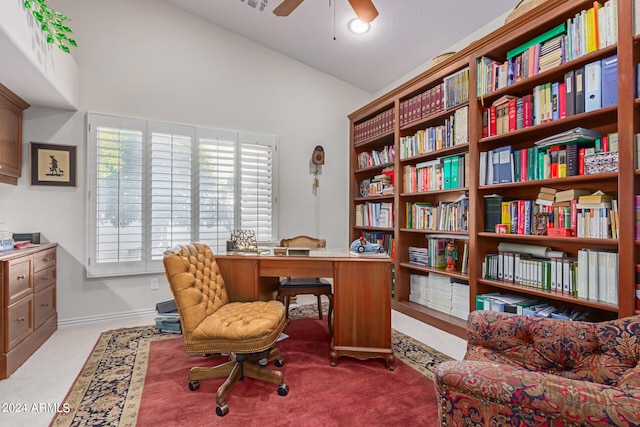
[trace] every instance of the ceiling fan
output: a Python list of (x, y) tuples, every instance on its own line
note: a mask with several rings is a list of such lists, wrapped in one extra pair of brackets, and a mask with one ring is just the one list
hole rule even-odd
[[(378, 16), (378, 12), (371, 0), (348, 0), (352, 7), (357, 17), (363, 22), (368, 23), (374, 20)], [(287, 16), (295, 10), (304, 0), (283, 0), (273, 11), (274, 14), (278, 16)]]

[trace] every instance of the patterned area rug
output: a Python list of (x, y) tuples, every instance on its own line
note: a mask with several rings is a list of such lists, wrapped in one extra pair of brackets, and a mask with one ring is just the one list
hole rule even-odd
[[(155, 340), (176, 338), (175, 334), (159, 332), (155, 326), (115, 329), (103, 333), (64, 401), (72, 409), (67, 413), (58, 413), (53, 419), (50, 426), (82, 426), (91, 425), (128, 427), (135, 426), (147, 369), (150, 343)], [(398, 331), (392, 330), (392, 344), (395, 356), (428, 378), (433, 380), (433, 370), (436, 365), (451, 358)], [(311, 317), (318, 315), (315, 304), (290, 308), (290, 318), (295, 319)], [(328, 304), (324, 303), (323, 308), (326, 313)]]

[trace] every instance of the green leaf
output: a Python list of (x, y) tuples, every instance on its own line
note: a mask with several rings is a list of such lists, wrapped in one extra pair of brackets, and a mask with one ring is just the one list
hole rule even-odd
[(46, 38), (47, 43), (53, 43), (55, 42), (54, 38), (50, 35), (47, 35), (47, 40)]
[(43, 17), (41, 13), (37, 11), (33, 11), (33, 14), (37, 21), (42, 22), (43, 22)]
[(24, 7), (27, 9), (31, 9), (32, 5), (30, 1), (29, 0), (25, 0), (24, 3)]
[(77, 44), (75, 40), (70, 38), (69, 37), (68, 42), (71, 46), (77, 47)]
[(59, 48), (63, 51), (67, 53), (70, 53), (70, 51), (68, 47), (63, 45), (59, 45)]
[(73, 32), (70, 27), (63, 25), (62, 26), (62, 31), (63, 31), (67, 33), (73, 33)]
[(55, 12), (56, 16), (62, 21), (66, 21), (71, 20), (67, 16), (59, 12)]

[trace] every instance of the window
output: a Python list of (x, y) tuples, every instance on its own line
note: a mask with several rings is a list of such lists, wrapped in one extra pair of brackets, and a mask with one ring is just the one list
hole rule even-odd
[(224, 252), (232, 229), (254, 229), (259, 242), (271, 242), (277, 234), (276, 183), (277, 137), (89, 113), (88, 132), (89, 233), (87, 273), (89, 277), (141, 274), (162, 271), (161, 259), (166, 248), (195, 241), (206, 243), (216, 252)]

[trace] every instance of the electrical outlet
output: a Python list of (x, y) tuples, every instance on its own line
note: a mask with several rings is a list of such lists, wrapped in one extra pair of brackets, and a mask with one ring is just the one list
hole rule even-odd
[(153, 290), (158, 290), (159, 288), (159, 283), (158, 278), (151, 278), (150, 283), (150, 289)]

